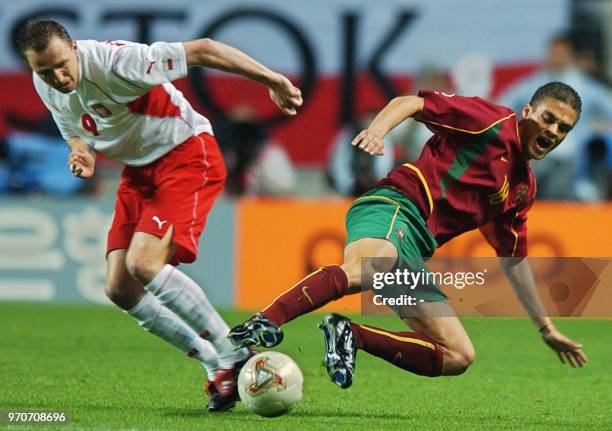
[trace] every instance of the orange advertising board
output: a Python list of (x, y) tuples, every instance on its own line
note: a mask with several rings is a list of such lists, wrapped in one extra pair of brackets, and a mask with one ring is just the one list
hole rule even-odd
[[(236, 305), (243, 310), (257, 310), (266, 306), (278, 295), (289, 288), (306, 275), (323, 265), (341, 263), (345, 236), (344, 217), (352, 201), (341, 199), (309, 200), (288, 200), (244, 199), (239, 202), (237, 210), (236, 295)], [(529, 248), (531, 256), (557, 256), (612, 257), (612, 204), (587, 205), (578, 203), (561, 203), (537, 202), (529, 214)], [(477, 230), (456, 238), (438, 250), (435, 256), (494, 256), (494, 252)], [(327, 305), (322, 311), (360, 312), (360, 295), (353, 295)]]
[[(239, 201), (237, 212), (237, 236), (236, 261), (237, 281), (236, 304), (239, 309), (257, 310), (268, 304), (277, 296), (309, 273), (324, 265), (337, 263), (341, 263), (344, 243), (346, 237), (344, 231), (344, 216), (350, 205), (350, 200), (254, 200), (248, 199)], [(351, 311), (359, 308), (359, 296), (343, 298), (334, 305), (333, 310)]]

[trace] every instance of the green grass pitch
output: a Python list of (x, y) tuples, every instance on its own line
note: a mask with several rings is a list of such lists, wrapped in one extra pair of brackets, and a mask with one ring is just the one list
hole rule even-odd
[[(70, 424), (60, 427), (73, 429), (264, 430), (366, 430), (399, 429), (442, 430), (446, 429), (489, 430), (545, 429), (562, 430), (612, 430), (612, 320), (557, 320), (558, 327), (572, 337), (584, 343), (590, 361), (583, 370), (561, 365), (557, 358), (538, 338), (537, 332), (526, 319), (470, 318), (463, 321), (477, 349), (477, 361), (466, 374), (458, 377), (430, 379), (409, 374), (363, 352), (358, 353), (354, 384), (348, 391), (337, 388), (329, 381), (321, 364), (323, 345), (320, 332), (316, 327), (321, 315), (305, 316), (285, 326), (286, 339), (278, 350), (288, 354), (298, 362), (306, 378), (303, 401), (288, 415), (274, 419), (261, 418), (251, 414), (240, 404), (230, 413), (212, 415), (205, 413), (202, 386), (204, 374), (200, 365), (139, 328), (133, 320), (116, 309), (102, 306), (71, 306), (0, 303), (0, 411), (67, 411)], [(392, 317), (357, 319), (391, 329), (402, 329), (404, 324)], [(230, 311), (223, 313), (230, 326), (249, 316), (245, 313)], [(42, 425), (28, 426), (18, 425), (10, 429), (44, 429)]]

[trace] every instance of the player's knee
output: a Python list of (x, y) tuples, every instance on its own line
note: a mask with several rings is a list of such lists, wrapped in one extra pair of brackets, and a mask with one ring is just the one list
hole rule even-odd
[(457, 359), (457, 367), (460, 373), (464, 373), (475, 361), (475, 354), (474, 350), (467, 350), (460, 353)]
[(463, 374), (474, 363), (476, 354), (472, 344), (468, 346), (461, 346), (461, 347), (446, 351), (444, 357), (444, 375), (456, 375)]
[(147, 254), (138, 252), (138, 251), (129, 250), (126, 256), (126, 267), (130, 275), (144, 285), (148, 284), (155, 276), (159, 270), (156, 264)]
[(104, 290), (106, 297), (114, 303), (116, 304), (119, 299), (120, 301), (121, 294), (120, 287), (116, 284), (111, 282), (107, 282), (105, 286)]
[(133, 301), (130, 294), (130, 291), (124, 287), (122, 283), (111, 281), (107, 281), (105, 288), (105, 294), (109, 300), (118, 306), (123, 309), (130, 309)]

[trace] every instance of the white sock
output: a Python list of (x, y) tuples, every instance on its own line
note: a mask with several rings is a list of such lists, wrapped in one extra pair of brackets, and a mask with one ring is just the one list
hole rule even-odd
[(229, 327), (210, 303), (202, 289), (189, 277), (171, 265), (165, 265), (162, 269), (149, 284), (145, 286), (145, 289), (157, 296), (163, 305), (170, 309), (179, 316), (195, 331), (203, 338), (211, 342), (219, 354), (219, 368), (231, 368), (234, 363), (246, 358), (250, 351), (245, 348), (235, 351), (227, 338)]
[(162, 305), (159, 299), (147, 291), (138, 304), (133, 308), (125, 312), (137, 320), (140, 326), (147, 331), (161, 338), (182, 351), (189, 356), (201, 362), (206, 370), (209, 380), (214, 380), (216, 372), (219, 367), (218, 355), (217, 352), (211, 343), (203, 339), (180, 319), (177, 315), (167, 308)]

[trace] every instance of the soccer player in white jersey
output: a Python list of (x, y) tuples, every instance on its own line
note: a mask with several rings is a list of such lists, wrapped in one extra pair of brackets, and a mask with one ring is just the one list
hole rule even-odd
[(225, 167), (209, 121), (194, 110), (170, 81), (185, 77), (189, 66), (209, 67), (238, 74), (267, 86), (272, 100), (285, 115), (295, 115), (302, 102), (301, 93), (286, 77), (272, 71), (237, 49), (210, 39), (174, 43), (158, 42), (148, 45), (123, 41), (101, 42), (90, 40), (73, 41), (62, 25), (54, 21), (29, 21), (19, 29), (17, 40), (20, 51), (31, 70), (36, 90), (53, 116), (62, 135), (71, 149), (68, 165), (74, 176), (86, 178), (93, 176), (97, 152), (125, 164), (117, 194), (114, 219), (108, 235), (106, 295), (117, 305), (137, 320), (142, 327), (202, 362), (207, 372), (208, 411), (223, 411), (232, 408), (238, 398), (236, 380), (239, 369), (252, 353), (247, 348), (235, 351), (226, 336), (229, 328), (194, 281), (175, 267), (178, 263), (196, 260), (199, 238), (213, 203), (222, 190), (226, 175)]

